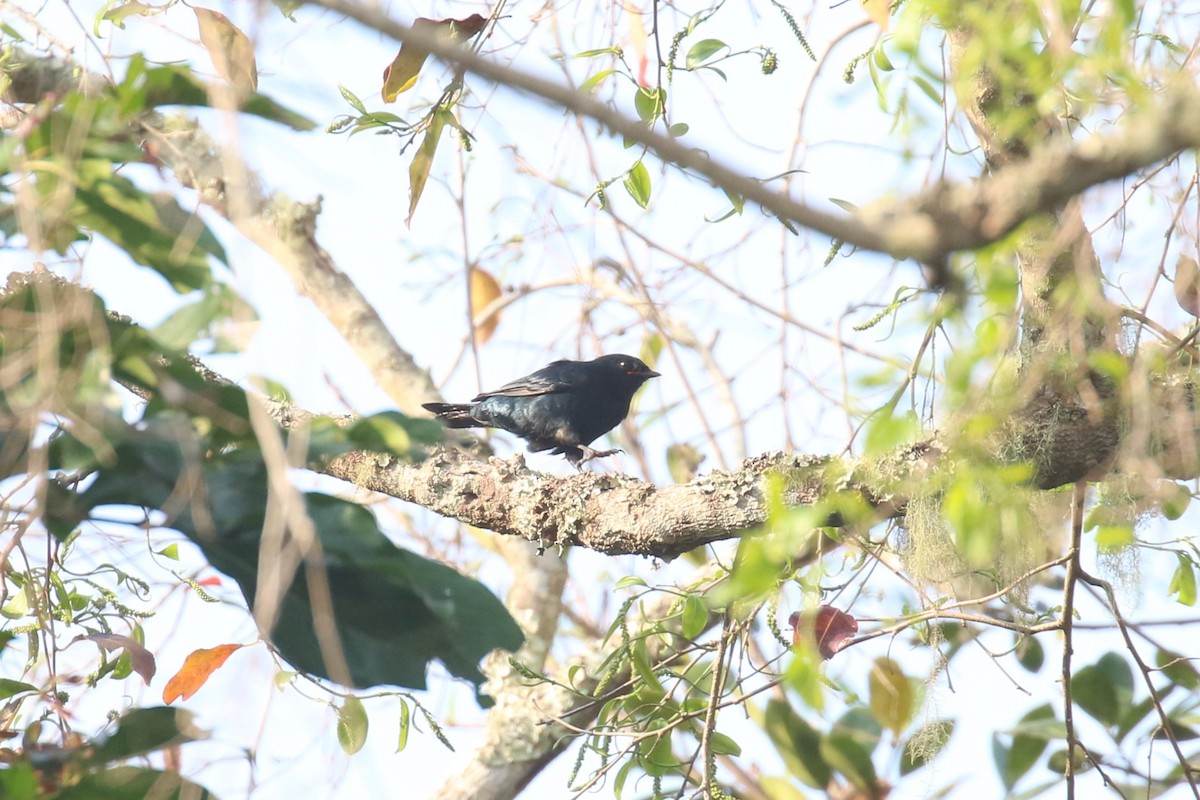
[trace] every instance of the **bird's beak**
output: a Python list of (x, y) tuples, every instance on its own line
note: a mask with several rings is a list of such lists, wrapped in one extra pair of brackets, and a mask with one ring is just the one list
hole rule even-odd
[(648, 369), (638, 374), (648, 379), (655, 377), (659, 377), (661, 374), (653, 370)]

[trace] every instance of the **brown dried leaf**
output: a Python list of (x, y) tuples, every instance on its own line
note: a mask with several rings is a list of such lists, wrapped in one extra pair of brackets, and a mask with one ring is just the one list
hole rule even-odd
[[(414, 86), (421, 69), (429, 54), (427, 49), (412, 43), (405, 43), (401, 47), (393, 61), (384, 71), (383, 79), (382, 98), (385, 103), (393, 103), (399, 95)], [(488, 19), (479, 14), (474, 14), (466, 18), (435, 20), (419, 17), (414, 20), (412, 30), (429, 35), (436, 35), (444, 41), (463, 41), (478, 34), (486, 24)]]
[(163, 702), (169, 704), (180, 698), (187, 700), (204, 684), (215, 670), (222, 666), (232, 653), (245, 646), (240, 644), (225, 644), (212, 648), (196, 650), (189, 655), (180, 669), (168, 682), (163, 691)]
[(98, 633), (79, 637), (94, 642), (107, 651), (118, 650), (123, 650), (129, 654), (131, 668), (149, 685), (156, 672), (156, 664), (154, 656), (145, 646), (128, 636), (109, 633)]
[(476, 346), (481, 346), (491, 339), (500, 321), (500, 312), (495, 312), (485, 319), (481, 316), (490, 304), (502, 296), (502, 287), (491, 274), (481, 268), (475, 267), (470, 270), (470, 301)]
[(208, 52), (217, 72), (242, 95), (247, 95), (257, 90), (257, 72), (253, 46), (249, 38), (224, 15), (215, 11), (198, 7), (193, 9), (197, 18), (200, 40)]

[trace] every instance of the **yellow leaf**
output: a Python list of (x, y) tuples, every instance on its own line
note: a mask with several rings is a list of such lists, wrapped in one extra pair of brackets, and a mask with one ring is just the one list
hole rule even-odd
[(491, 274), (475, 266), (470, 272), (470, 303), (476, 346), (482, 346), (492, 337), (500, 320), (500, 312), (495, 313), (484, 319), (480, 316), (490, 304), (502, 296), (501, 286)]
[[(393, 103), (399, 95), (414, 86), (421, 69), (429, 54), (429, 50), (410, 42), (402, 45), (393, 61), (384, 71), (381, 95), (384, 103)], [(461, 20), (450, 18), (439, 20), (415, 18), (411, 30), (428, 36), (436, 35), (443, 41), (462, 41), (480, 33), (488, 20), (477, 13)]]
[(1174, 283), (1174, 290), (1177, 301), (1182, 309), (1193, 316), (1200, 316), (1200, 267), (1196, 260), (1182, 253), (1177, 262), (1177, 268)]
[(863, 7), (869, 19), (877, 24), (883, 32), (888, 31), (891, 0), (863, 0)]
[(440, 110), (434, 113), (418, 151), (414, 157), (409, 169), (410, 183), (410, 204), (406, 225), (411, 227), (411, 221), (431, 170), (433, 160), (448, 112)]
[(163, 702), (169, 704), (180, 698), (187, 700), (204, 684), (215, 670), (222, 666), (232, 653), (244, 646), (239, 644), (225, 644), (212, 648), (193, 651), (186, 659), (183, 666), (168, 682), (163, 691)]
[(257, 69), (252, 44), (247, 36), (223, 14), (199, 7), (193, 9), (197, 18), (201, 43), (208, 52), (217, 72), (243, 96), (257, 90)]

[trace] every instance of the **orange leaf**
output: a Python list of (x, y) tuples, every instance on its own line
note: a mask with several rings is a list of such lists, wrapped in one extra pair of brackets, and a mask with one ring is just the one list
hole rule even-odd
[(481, 346), (491, 339), (500, 321), (500, 315), (498, 311), (485, 319), (481, 316), (490, 304), (502, 296), (501, 286), (491, 274), (475, 266), (470, 272), (470, 302), (476, 346)]
[(196, 650), (187, 657), (182, 667), (168, 682), (163, 691), (163, 702), (169, 704), (180, 698), (187, 700), (204, 684), (215, 670), (222, 666), (232, 653), (244, 646), (239, 644), (225, 644), (213, 648)]
[(863, 0), (863, 8), (870, 20), (876, 23), (883, 32), (888, 31), (891, 0)]
[[(424, 47), (410, 42), (402, 45), (392, 63), (384, 69), (382, 95), (384, 103), (393, 103), (399, 95), (413, 86), (429, 53)], [(486, 24), (487, 19), (478, 13), (460, 20), (451, 18), (436, 20), (418, 17), (413, 21), (412, 30), (428, 36), (436, 35), (440, 39), (447, 42), (462, 41), (478, 34)]]
[(257, 72), (253, 46), (248, 37), (223, 14), (199, 7), (193, 9), (197, 19), (201, 43), (208, 52), (217, 72), (242, 95), (257, 91)]
[(794, 645), (800, 645), (806, 641), (816, 646), (823, 659), (828, 659), (844, 648), (849, 640), (858, 630), (857, 620), (847, 613), (828, 605), (822, 605), (813, 613), (792, 612), (788, 621), (794, 627), (793, 640)]

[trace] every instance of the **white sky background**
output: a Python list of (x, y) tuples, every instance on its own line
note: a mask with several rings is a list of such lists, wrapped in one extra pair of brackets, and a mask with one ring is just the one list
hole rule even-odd
[[(409, 153), (400, 158), (395, 137), (327, 135), (321, 128), (347, 108), (336, 87), (341, 82), (377, 110), (380, 76), (397, 45), (328, 13), (304, 8), (290, 24), (270, 5), (211, 2), (256, 39), (261, 91), (314, 119), (320, 129), (303, 135), (248, 116), (237, 123), (237, 144), (268, 187), (298, 199), (325, 198), (317, 238), (383, 315), (399, 342), (446, 384), (447, 398), (467, 397), (561, 357), (594, 356), (595, 344), (577, 335), (581, 292), (574, 289), (534, 295), (506, 310), (495, 339), (483, 347), (478, 384), (470, 353), (453, 375), (446, 376), (467, 335), (462, 230), (453, 198), (465, 166), (468, 254), (508, 286), (559, 279), (600, 258), (627, 259), (605, 215), (579, 198), (518, 174), (518, 161), (587, 195), (594, 186), (574, 121), (539, 103), (471, 77), (463, 121), (478, 136), (473, 153), (461, 154), (447, 134), (411, 229), (406, 228)], [(802, 166), (793, 192), (818, 205), (832, 196), (861, 204), (881, 195), (911, 193), (942, 168), (940, 142), (891, 131), (863, 65), (849, 88), (840, 78), (848, 59), (869, 47), (878, 31), (868, 25), (837, 46), (811, 92), (798, 163), (785, 156), (796, 142), (797, 107), (814, 69), (769, 5), (757, 17), (735, 2), (683, 46), (712, 35), (741, 48), (764, 43), (779, 52), (779, 72), (763, 77), (752, 56), (721, 64), (731, 80), (677, 74), (671, 93), (672, 120), (692, 126), (685, 140), (760, 178)], [(248, 767), (238, 748), (257, 748), (254, 799), (326, 796), (402, 798), (429, 796), (473, 745), (481, 718), (467, 689), (446, 687), (439, 678), (423, 700), (445, 725), (460, 755), (447, 753), (432, 735), (412, 733), (406, 752), (395, 756), (396, 700), (367, 701), (372, 727), (365, 751), (347, 758), (337, 745), (332, 710), (272, 686), (273, 665), (262, 646), (239, 651), (188, 704), (215, 735), (214, 743), (184, 748), (184, 768), (226, 800), (248, 794)], [(791, 236), (749, 206), (743, 216), (704, 226), (729, 207), (722, 193), (664, 170), (647, 157), (655, 191), (644, 229), (689, 258), (720, 253), (719, 274), (758, 300), (867, 350), (905, 358), (912, 354), (927, 321), (916, 311), (862, 333), (852, 331), (903, 285), (920, 285), (918, 268), (859, 253), (820, 268), (829, 244), (821, 237)], [(861, 383), (882, 366), (791, 330), (786, 346), (788, 400), (781, 405), (780, 322), (635, 242), (631, 247), (639, 267), (660, 277), (655, 300), (707, 340), (719, 334), (716, 351), (746, 418), (748, 454), (790, 447), (800, 452), (840, 452), (850, 425), (836, 405), (849, 399), (857, 412), (877, 408), (891, 392)], [(233, 284), (263, 319), (246, 357), (212, 359), (213, 366), (232, 376), (267, 375), (286, 386), (300, 405), (315, 411), (384, 410), (389, 403), (345, 345), (270, 259), (210, 218), (231, 257)], [(920, 798), (955, 778), (962, 781), (954, 797), (999, 796), (988, 731), (1005, 729), (1044, 699), (1059, 699), (1054, 669), (1013, 676), (1032, 697), (1013, 686), (983, 654), (966, 653), (953, 663), (954, 694), (939, 682), (929, 714), (959, 721), (947, 757), (899, 786), (892, 799)], [(135, 678), (123, 687), (134, 704), (155, 704), (164, 684), (190, 650), (257, 637), (245, 612), (203, 604), (177, 590), (145, 628), (160, 671), (148, 691)], [(685, 353), (676, 363), (664, 352), (659, 378), (641, 396), (643, 411), (680, 403), (684, 406), (641, 427), (654, 480), (667, 482), (663, 451), (671, 442), (690, 441), (708, 456), (704, 469), (721, 466), (686, 400), (681, 368), (719, 431), (730, 422), (696, 359)], [(605, 20), (531, 19), (541, 6), (514, 2), (484, 52), (558, 79), (556, 30), (567, 54), (611, 44), (614, 30)], [(97, 288), (112, 307), (150, 325), (167, 316), (181, 301), (159, 278), (97, 242), (86, 260), (81, 279)], [(124, 31), (106, 26), (102, 49), (119, 56), (142, 50), (152, 59), (190, 61), (199, 72), (212, 72), (188, 8), (176, 5), (165, 17), (130, 18)], [(1141, 202), (1121, 250), (1109, 225), (1097, 246), (1117, 283), (1140, 305), (1149, 285), (1144, 253), (1157, 260), (1173, 208)], [(620, 604), (606, 588), (631, 571), (665, 584), (683, 570), (577, 552), (572, 555), (573, 574), (587, 577), (581, 598), (594, 613)], [(911, 675), (927, 674), (929, 653), (878, 640), (833, 659), (829, 674), (863, 691), (869, 663), (884, 653), (902, 660)], [(1174, 557), (1144, 554), (1140, 617), (1191, 616), (1161, 597)], [(605, 351), (639, 352), (645, 329), (634, 314), (608, 309), (594, 317)], [(855, 3), (817, 8), (804, 32), (817, 54), (863, 17)], [(618, 176), (637, 155), (584, 122), (603, 172)], [(464, 17), (483, 8), (462, 2), (391, 6), (397, 19)], [(434, 97), (447, 71), (430, 61), (419, 84), (390, 109), (400, 113)], [(901, 586), (880, 576), (857, 614), (898, 607)], [(570, 753), (536, 781), (530, 797), (563, 797)], [(1150, 300), (1150, 316), (1179, 328), (1188, 323), (1165, 287)], [(51, 2), (38, 17), (68, 42), (80, 36), (61, 3)], [(1079, 668), (1119, 645), (1108, 633), (1080, 636)], [(608, 191), (616, 214), (629, 222), (643, 214), (616, 183)], [(80, 719), (123, 703), (110, 689), (80, 703)], [(722, 728), (754, 753), (752, 729), (726, 711)], [(942, 110), (913, 90), (911, 104), (937, 129)], [(456, 527), (408, 509), (419, 528), (451, 536)], [(380, 522), (413, 548), (404, 519), (380, 509)], [(576, 83), (609, 64), (593, 59), (568, 62)], [(1196, 633), (1155, 629), (1163, 645), (1185, 648)], [(0, 252), (0, 269), (28, 269), (32, 259), (19, 252)], [(228, 125), (214, 112), (200, 113), (209, 131), (230, 142)], [(621, 14), (614, 28), (632, 63), (629, 16)], [(71, 4), (88, 29), (100, 3)], [(566, 472), (562, 460), (533, 455), (534, 468)], [(951, 175), (973, 174), (975, 158), (951, 159)], [(739, 460), (731, 435), (718, 436), (728, 466)], [(102, 66), (96, 51), (80, 45), (76, 54), (94, 71)], [(1058, 660), (1054, 637), (1042, 637), (1049, 666)], [(482, 576), (499, 594), (506, 588), (490, 567)], [(610, 78), (626, 108), (633, 89)], [(501, 436), (496, 440), (501, 456), (521, 448)], [(635, 469), (631, 459), (617, 457), (605, 469)], [(1194, 512), (1171, 530), (1196, 530)], [(1084, 601), (1084, 621), (1106, 620)], [(124, 546), (135, 560), (143, 547), (135, 541)], [(785, 442), (783, 407), (795, 441)]]

